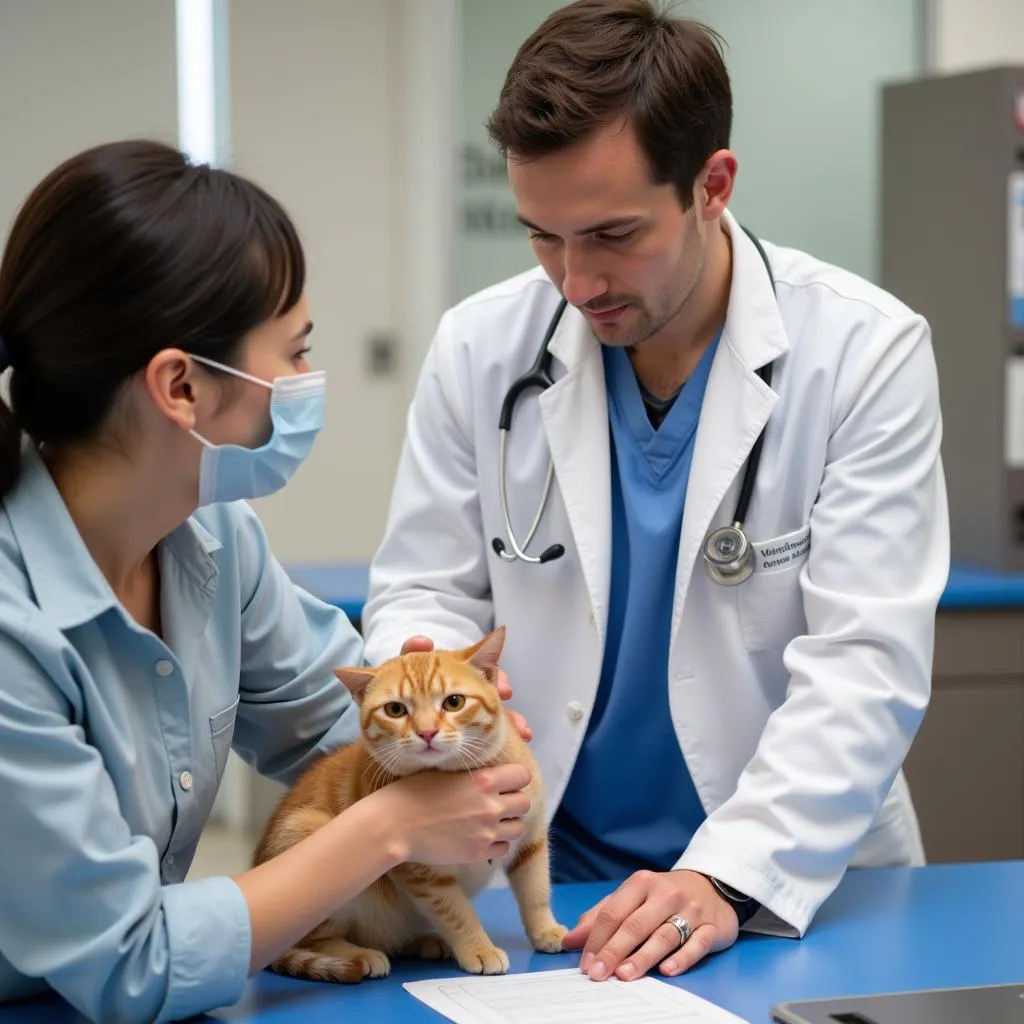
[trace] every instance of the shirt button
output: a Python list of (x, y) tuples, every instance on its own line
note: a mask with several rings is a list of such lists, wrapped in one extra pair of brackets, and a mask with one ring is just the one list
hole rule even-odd
[(165, 866), (169, 868), (173, 868), (175, 861), (174, 854), (168, 854), (164, 859)]
[(155, 670), (158, 675), (162, 677), (170, 676), (174, 670), (173, 664), (168, 660), (161, 659), (156, 662), (155, 666)]
[(584, 710), (580, 702), (576, 701), (572, 701), (567, 704), (566, 711), (567, 715), (570, 721), (577, 722), (581, 720), (584, 714)]
[(596, 619), (592, 610), (589, 614), (589, 623), (592, 628), (596, 627)]
[(191, 790), (193, 783), (193, 775), (187, 770), (180, 773), (179, 778), (179, 784), (184, 791), (188, 791)]

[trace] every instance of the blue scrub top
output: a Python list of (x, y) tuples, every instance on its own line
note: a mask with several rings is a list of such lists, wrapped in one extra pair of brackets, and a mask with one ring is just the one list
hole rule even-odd
[(599, 689), (582, 746), (552, 827), (552, 872), (556, 881), (616, 880), (640, 869), (671, 870), (705, 817), (671, 721), (668, 688), (668, 659), (679, 540), (695, 436), (710, 369), (719, 340), (716, 336), (657, 430), (652, 426), (627, 352), (621, 348), (603, 348), (610, 423), (612, 524), (612, 563), (607, 636)]

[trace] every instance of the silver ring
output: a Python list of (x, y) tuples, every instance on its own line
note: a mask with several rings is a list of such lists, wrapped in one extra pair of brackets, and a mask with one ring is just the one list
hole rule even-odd
[(686, 920), (678, 916), (673, 915), (668, 918), (665, 923), (670, 924), (678, 930), (680, 938), (679, 947), (682, 947), (690, 938), (692, 933), (689, 925)]

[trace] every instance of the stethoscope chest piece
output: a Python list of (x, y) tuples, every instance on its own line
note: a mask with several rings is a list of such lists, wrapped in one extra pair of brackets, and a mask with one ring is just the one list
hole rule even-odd
[(742, 583), (750, 577), (754, 569), (754, 553), (743, 530), (737, 525), (729, 525), (715, 530), (706, 538), (703, 555), (707, 571), (712, 580), (721, 585), (730, 586)]

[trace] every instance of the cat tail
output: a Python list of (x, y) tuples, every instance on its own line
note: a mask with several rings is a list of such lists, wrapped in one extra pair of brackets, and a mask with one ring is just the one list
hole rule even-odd
[(357, 983), (363, 981), (368, 972), (366, 964), (356, 959), (348, 959), (300, 947), (296, 947), (271, 963), (270, 969), (276, 973), (293, 978), (316, 981), (340, 983)]

